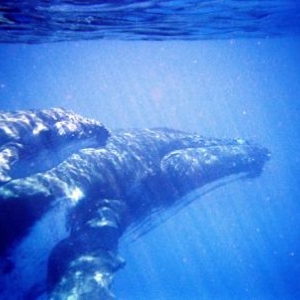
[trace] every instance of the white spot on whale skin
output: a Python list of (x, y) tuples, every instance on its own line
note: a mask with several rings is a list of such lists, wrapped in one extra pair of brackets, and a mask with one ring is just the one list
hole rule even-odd
[(9, 136), (13, 137), (14, 135), (14, 131), (10, 128), (6, 126), (1, 124), (1, 128), (4, 133), (8, 136)]
[(236, 141), (239, 145), (243, 145), (247, 143), (246, 142), (245, 140), (240, 138), (237, 138), (235, 139)]
[(77, 187), (74, 187), (76, 188), (72, 188), (67, 194), (67, 196), (71, 201), (71, 202), (75, 204), (79, 201), (84, 197), (84, 192), (83, 194), (82, 190)]
[(40, 133), (40, 132), (48, 130), (47, 129), (47, 127), (41, 122), (37, 122), (36, 126), (33, 130), (33, 135), (39, 135)]
[(104, 275), (99, 272), (96, 272), (94, 276), (94, 280), (99, 284), (103, 285), (105, 282), (105, 280)]

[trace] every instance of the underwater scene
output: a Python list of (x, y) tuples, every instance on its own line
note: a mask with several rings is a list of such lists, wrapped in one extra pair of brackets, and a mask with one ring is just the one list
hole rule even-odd
[(240, 1), (236, 0), (194, 1), (111, 1), (89, 0), (24, 1), (4, 1), (0, 6), (0, 299), (7, 300), (99, 300), (274, 299), (300, 299), (300, 2), (291, 0)]

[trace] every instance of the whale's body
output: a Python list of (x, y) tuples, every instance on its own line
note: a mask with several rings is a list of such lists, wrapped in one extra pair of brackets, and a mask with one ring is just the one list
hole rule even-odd
[[(176, 206), (188, 193), (228, 177), (244, 175), (254, 177), (260, 174), (270, 155), (266, 149), (240, 139), (225, 139), (205, 138), (199, 135), (169, 129), (159, 128), (144, 130), (112, 131), (106, 145), (77, 151), (57, 166), (47, 171), (11, 181), (0, 188), (0, 253), (2, 253), (2, 273), (0, 277), (0, 294), (4, 298), (8, 295), (14, 295), (15, 299), (21, 296), (31, 299), (43, 294), (47, 290), (48, 299), (66, 299), (70, 297), (77, 299), (111, 299), (110, 287), (115, 272), (124, 265), (117, 253), (119, 239), (132, 228), (140, 226), (149, 217), (155, 218), (156, 214)], [(35, 250), (35, 260), (31, 257)], [(39, 244), (41, 249), (36, 249)]]

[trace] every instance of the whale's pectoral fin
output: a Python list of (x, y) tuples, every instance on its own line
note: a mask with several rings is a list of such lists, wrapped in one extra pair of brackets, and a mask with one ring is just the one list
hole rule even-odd
[(115, 273), (126, 264), (124, 260), (119, 257), (115, 251), (110, 251), (102, 249), (89, 249), (88, 245), (82, 249), (78, 245), (76, 239), (69, 238), (60, 242), (53, 250), (49, 259), (48, 266), (48, 291), (49, 299), (101, 299), (105, 300), (114, 299), (110, 289)]
[(50, 299), (56, 299), (56, 294), (64, 297), (73, 296), (77, 299), (83, 296), (93, 299), (111, 299), (113, 298), (109, 290), (114, 273), (124, 265), (124, 262), (116, 255), (119, 238), (121, 234), (121, 224), (124, 211), (124, 206), (123, 201), (103, 199), (96, 201), (89, 201), (86, 199), (81, 205), (79, 204), (69, 216), (69, 226), (71, 226), (71, 231), (70, 236), (62, 241), (53, 249), (48, 262), (48, 289), (51, 296)]

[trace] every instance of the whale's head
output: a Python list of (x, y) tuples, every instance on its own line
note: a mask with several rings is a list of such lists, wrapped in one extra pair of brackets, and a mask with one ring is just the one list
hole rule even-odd
[(260, 176), (264, 169), (267, 161), (270, 159), (270, 150), (250, 141), (239, 139), (227, 139), (207, 138), (200, 135), (181, 132), (170, 130), (156, 130), (157, 135), (166, 143), (163, 146), (163, 152), (165, 153), (159, 163), (157, 175), (151, 175), (148, 180), (142, 179), (130, 193), (130, 199), (129, 203), (134, 203), (134, 207), (130, 207), (130, 214), (127, 228), (123, 239), (131, 241), (136, 239), (176, 213), (176, 212), (203, 195), (219, 187), (240, 179), (253, 178)]
[(207, 140), (204, 146), (193, 148), (187, 148), (174, 151), (165, 156), (161, 163), (162, 170), (168, 176), (175, 187), (179, 190), (180, 194), (187, 192), (223, 178), (233, 176), (241, 176), (249, 178), (258, 177), (262, 172), (266, 163), (270, 158), (270, 151), (266, 148), (260, 146), (252, 142), (240, 139), (224, 140), (220, 140), (212, 139), (211, 141)]

